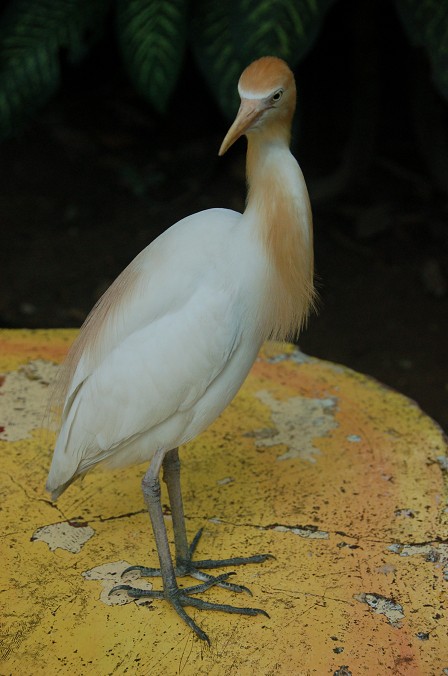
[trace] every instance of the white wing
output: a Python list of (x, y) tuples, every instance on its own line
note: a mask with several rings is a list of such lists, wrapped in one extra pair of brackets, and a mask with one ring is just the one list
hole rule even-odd
[(89, 466), (113, 456), (113, 464), (126, 464), (147, 459), (159, 447), (171, 448), (200, 432), (224, 407), (239, 387), (253, 358), (251, 348), (249, 357), (243, 356), (243, 365), (222, 382), (221, 404), (210, 403), (210, 412), (204, 412), (198, 404), (208, 389), (229, 366), (241, 342), (242, 330), (241, 304), (235, 302), (239, 284), (228, 258), (229, 234), (239, 214), (214, 209), (212, 226), (210, 212), (203, 212), (180, 222), (141, 254), (133, 263), (139, 270), (136, 289), (127, 301), (110, 309), (105, 323), (107, 330), (100, 330), (91, 351), (86, 345), (68, 389), (61, 431), (57, 442), (47, 486), (53, 491)]

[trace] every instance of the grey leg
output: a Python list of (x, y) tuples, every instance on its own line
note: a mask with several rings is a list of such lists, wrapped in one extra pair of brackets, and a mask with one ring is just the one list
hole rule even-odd
[[(190, 547), (187, 539), (180, 479), (180, 462), (177, 447), (167, 453), (163, 460), (163, 477), (167, 486), (172, 516), (175, 543), (176, 561), (175, 571), (177, 576), (189, 575), (205, 582), (215, 579), (210, 575), (198, 569), (202, 567), (215, 568), (222, 566), (228, 566), (262, 562), (268, 558), (266, 555), (258, 555), (254, 557), (242, 557), (218, 561), (206, 561), (204, 566), (192, 561), (193, 554), (202, 533), (202, 529), (197, 533)], [(248, 588), (241, 585), (232, 584), (228, 582), (220, 582), (219, 586), (235, 592), (251, 592)]]
[(164, 591), (168, 594), (177, 590), (177, 583), (174, 569), (171, 557), (165, 524), (161, 504), (161, 491), (159, 479), (159, 475), (162, 463), (164, 459), (165, 453), (159, 450), (155, 455), (148, 470), (144, 476), (142, 482), (142, 491), (149, 514), (153, 530), (160, 563), (160, 570), (163, 581)]
[(166, 454), (163, 461), (163, 478), (167, 486), (173, 523), (176, 558), (176, 564), (179, 569), (184, 562), (191, 558), (187, 539), (180, 481), (180, 462), (177, 447)]
[(164, 455), (163, 451), (157, 451), (142, 481), (143, 494), (150, 516), (160, 563), (160, 573), (163, 580), (163, 592), (138, 590), (126, 585), (120, 585), (114, 588), (111, 593), (119, 589), (126, 590), (130, 596), (135, 597), (165, 598), (171, 603), (179, 615), (193, 630), (200, 638), (209, 642), (208, 637), (188, 615), (182, 605), (187, 605), (185, 595), (189, 593), (196, 593), (208, 589), (212, 584), (199, 585), (179, 591), (171, 558), (160, 498), (161, 492), (159, 478), (158, 478)]
[[(124, 575), (130, 570), (139, 570), (142, 575), (160, 575), (163, 581), (163, 591), (142, 590), (126, 585), (118, 585), (111, 590), (111, 594), (118, 590), (125, 590), (131, 597), (138, 598), (145, 597), (168, 600), (179, 615), (201, 639), (210, 642), (207, 636), (185, 611), (184, 606), (192, 606), (203, 609), (216, 610), (247, 615), (267, 614), (264, 610), (253, 608), (241, 608), (223, 604), (210, 603), (190, 596), (204, 591), (215, 585), (221, 585), (237, 591), (242, 591), (246, 588), (224, 582), (230, 574), (214, 577), (197, 570), (190, 560), (199, 536), (195, 538), (193, 545), (189, 547), (187, 542), (180, 486), (180, 468), (177, 448), (167, 453), (160, 450), (156, 452), (142, 481), (143, 494), (150, 516), (160, 563), (160, 570), (134, 566), (125, 570)], [(161, 503), (161, 493), (159, 475), (163, 463), (164, 477), (167, 484), (172, 512), (176, 551), (176, 558), (181, 570), (174, 569), (171, 557)], [(203, 584), (180, 589), (177, 584), (176, 573), (191, 575), (201, 580), (205, 580)], [(238, 563), (264, 561), (269, 555), (263, 555), (259, 557), (252, 557), (248, 560), (238, 559)], [(214, 562), (207, 567), (217, 567), (221, 562)]]

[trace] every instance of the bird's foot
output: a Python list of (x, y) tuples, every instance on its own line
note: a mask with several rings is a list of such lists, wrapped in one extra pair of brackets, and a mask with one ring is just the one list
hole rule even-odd
[[(210, 583), (210, 586), (218, 586), (237, 593), (245, 592), (252, 596), (251, 591), (245, 586), (232, 583), (226, 581), (229, 575), (216, 577), (205, 572), (201, 569), (209, 569), (232, 566), (261, 563), (270, 558), (275, 558), (269, 554), (264, 554), (247, 557), (237, 557), (218, 560), (207, 559), (192, 562), (192, 558), (203, 531), (202, 527), (195, 536), (189, 548), (188, 557), (182, 560), (177, 560), (175, 568), (176, 577), (190, 576), (205, 583)], [(123, 581), (131, 581), (137, 577), (160, 577), (161, 573), (160, 569), (141, 566), (131, 566), (124, 570), (121, 576)]]
[[(269, 558), (275, 558), (271, 555), (267, 554), (245, 557), (237, 557), (219, 560), (208, 559), (193, 562), (192, 557), (202, 533), (202, 529), (197, 533), (190, 546), (187, 558), (183, 560), (178, 560), (175, 569), (176, 577), (190, 576), (201, 581), (203, 584), (180, 588), (176, 584), (171, 588), (160, 590), (143, 590), (124, 583), (116, 586), (109, 592), (110, 596), (119, 591), (124, 591), (133, 599), (164, 599), (170, 602), (178, 614), (197, 635), (201, 639), (210, 643), (208, 636), (193, 620), (184, 610), (184, 606), (192, 606), (197, 608), (251, 616), (260, 615), (269, 616), (264, 610), (250, 607), (237, 607), (227, 604), (217, 604), (193, 596), (205, 591), (214, 586), (219, 586), (231, 591), (251, 593), (247, 587), (228, 582), (228, 578), (235, 573), (226, 573), (216, 577), (204, 572), (201, 568), (211, 569), (227, 566), (233, 566), (264, 562)], [(131, 581), (139, 577), (161, 577), (161, 570), (157, 568), (149, 568), (142, 566), (130, 566), (121, 575), (123, 581)]]
[(200, 639), (205, 640), (210, 646), (210, 641), (207, 635), (184, 610), (184, 606), (190, 606), (207, 610), (213, 610), (235, 614), (254, 616), (261, 614), (269, 618), (268, 613), (261, 609), (248, 607), (237, 607), (226, 604), (219, 604), (192, 597), (192, 595), (203, 592), (214, 586), (223, 584), (231, 574), (227, 573), (216, 577), (209, 576), (211, 579), (202, 584), (183, 588), (175, 587), (162, 591), (138, 589), (128, 585), (116, 585), (109, 593), (110, 596), (119, 591), (125, 591), (132, 598), (164, 599), (170, 602), (178, 614), (195, 633)]

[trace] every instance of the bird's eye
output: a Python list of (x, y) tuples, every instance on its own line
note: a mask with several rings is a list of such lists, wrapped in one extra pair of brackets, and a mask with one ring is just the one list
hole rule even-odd
[(280, 90), (276, 91), (274, 95), (272, 96), (271, 101), (274, 102), (274, 103), (279, 101), (282, 97), (284, 92), (283, 89), (278, 89)]

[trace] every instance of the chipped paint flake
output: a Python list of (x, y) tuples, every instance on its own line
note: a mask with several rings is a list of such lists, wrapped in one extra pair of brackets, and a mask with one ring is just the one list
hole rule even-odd
[(299, 364), (310, 363), (313, 359), (298, 349), (294, 349), (291, 353), (281, 353), (267, 359), (268, 362), (274, 364), (284, 361), (288, 361), (293, 362)]
[(220, 485), (226, 485), (230, 483), (232, 483), (236, 480), (232, 477), (228, 477), (230, 476), (226, 477), (225, 477), (217, 481), (217, 484)]
[(442, 471), (447, 472), (448, 472), (448, 456), (438, 456), (436, 459), (442, 470)]
[(333, 676), (352, 676), (352, 671), (349, 670), (349, 666), (347, 665), (342, 665), (335, 671), (334, 672)]
[(412, 509), (406, 508), (401, 508), (403, 509), (398, 509), (394, 511), (395, 516), (400, 517), (411, 518), (415, 518), (415, 513)]
[(311, 539), (329, 539), (329, 533), (325, 531), (321, 531), (314, 527), (291, 527), (280, 525), (273, 527), (273, 530), (280, 532), (290, 532), (304, 538)]
[(2, 411), (0, 440), (13, 442), (31, 438), (32, 431), (43, 426), (48, 399), (48, 387), (55, 377), (59, 367), (53, 363), (40, 359), (28, 363), (17, 370), (5, 374), (1, 390), (2, 394)]
[(128, 572), (125, 582), (122, 578), (124, 571), (132, 565), (124, 560), (119, 560), (101, 565), (85, 571), (81, 574), (87, 581), (99, 581), (102, 587), (99, 599), (105, 604), (110, 606), (123, 605), (134, 602), (138, 605), (147, 605), (148, 601), (143, 598), (139, 599), (134, 599), (129, 596), (125, 590), (118, 590), (112, 594), (109, 594), (116, 585), (132, 583), (132, 587), (145, 590), (151, 590), (153, 587), (152, 583), (139, 575), (137, 571)]
[(444, 579), (448, 581), (448, 544), (440, 542), (441, 543), (435, 543), (413, 544), (405, 545), (398, 543), (389, 546), (388, 550), (402, 557), (417, 556), (423, 556), (425, 561), (436, 564), (437, 567), (442, 569)]
[(358, 443), (362, 441), (362, 437), (356, 434), (351, 434), (346, 437), (349, 442), (354, 443)]
[(381, 614), (385, 616), (390, 624), (398, 628), (401, 627), (401, 620), (405, 617), (402, 606), (392, 598), (388, 598), (380, 594), (372, 593), (360, 593), (362, 594), (352, 596), (359, 602), (366, 603), (373, 612), (377, 614)]
[(395, 574), (397, 570), (397, 569), (394, 565), (389, 563), (385, 563), (385, 564), (381, 566), (376, 568), (377, 573), (388, 575), (389, 574)]
[(37, 529), (33, 534), (31, 538), (32, 541), (41, 541), (46, 543), (49, 547), (50, 551), (54, 551), (58, 548), (74, 553), (79, 553), (84, 545), (95, 533), (94, 529), (87, 525), (82, 524), (78, 524), (74, 522), (65, 521), (44, 526)]
[(276, 400), (266, 389), (256, 393), (256, 397), (272, 411), (272, 420), (276, 428), (271, 436), (267, 437), (265, 429), (261, 430), (259, 435), (255, 433), (257, 447), (270, 447), (283, 444), (288, 450), (276, 459), (280, 460), (298, 458), (312, 463), (316, 462), (317, 457), (321, 452), (313, 442), (317, 438), (321, 438), (327, 435), (339, 425), (333, 416), (338, 402), (335, 398), (328, 398), (316, 399), (304, 397), (292, 397), (286, 400)]

